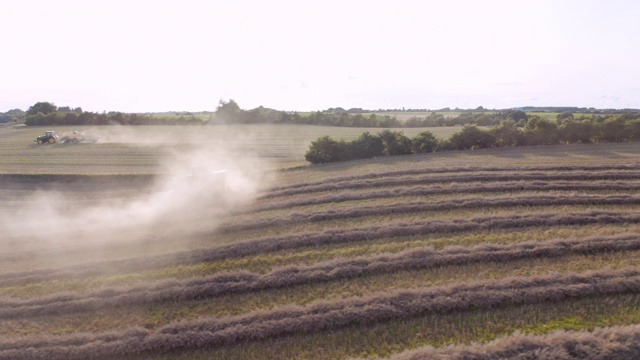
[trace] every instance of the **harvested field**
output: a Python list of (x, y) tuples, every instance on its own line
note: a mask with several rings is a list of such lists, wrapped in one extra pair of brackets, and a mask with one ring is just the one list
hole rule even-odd
[[(158, 189), (166, 154), (155, 154), (152, 161), (118, 163), (112, 156), (113, 170), (103, 174), (81, 165), (75, 173), (71, 160), (53, 156), (57, 171), (42, 173), (30, 171), (45, 155), (3, 161), (17, 172), (4, 167), (0, 179), (0, 212), (3, 216), (0, 260), (0, 359), (234, 359), (461, 358), (487, 359), (546, 354), (552, 358), (579, 358), (599, 352), (605, 358), (637, 356), (640, 316), (640, 150), (636, 144), (591, 145), (502, 149), (378, 159), (292, 169), (290, 161), (260, 168), (269, 176), (246, 171), (238, 179), (258, 184), (243, 201), (227, 199), (208, 186), (186, 191)], [(119, 151), (114, 144), (89, 146), (87, 156), (98, 156), (102, 150)], [(123, 140), (122, 148), (136, 147)], [(72, 150), (50, 148), (44, 152)]]

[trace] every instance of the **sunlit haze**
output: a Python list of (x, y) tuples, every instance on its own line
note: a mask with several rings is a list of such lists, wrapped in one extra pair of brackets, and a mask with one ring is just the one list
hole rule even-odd
[(383, 108), (506, 108), (524, 106), (572, 106), (606, 108), (640, 108), (640, 41), (640, 2), (632, 0), (586, 1), (326, 1), (260, 1), (256, 0), (222, 1), (159, 1), (5, 0), (0, 3), (0, 37), (3, 50), (0, 59), (0, 112), (16, 108), (25, 110), (36, 102), (46, 101), (96, 112), (109, 111), (142, 112), (215, 110), (219, 99), (235, 99), (244, 110), (260, 106), (293, 111), (323, 110), (332, 107), (376, 109)]

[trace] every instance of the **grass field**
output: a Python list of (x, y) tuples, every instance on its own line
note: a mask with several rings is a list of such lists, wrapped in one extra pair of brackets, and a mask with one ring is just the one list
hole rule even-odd
[[(0, 129), (0, 228), (2, 232), (0, 262), (0, 359), (64, 359), (105, 358), (144, 359), (276, 359), (417, 358), (460, 359), (479, 353), (478, 358), (507, 358), (519, 353), (535, 356), (575, 352), (578, 338), (584, 353), (614, 354), (609, 358), (624, 358), (621, 348), (638, 350), (640, 309), (640, 148), (635, 144), (602, 144), (496, 149), (384, 158), (318, 166), (299, 166), (308, 142), (323, 132), (337, 138), (358, 136), (363, 129), (252, 126), (244, 129), (141, 127), (127, 133), (106, 128), (88, 129), (112, 140), (94, 144), (38, 146), (28, 142), (44, 129)], [(253, 151), (232, 153), (227, 187), (222, 190), (212, 182), (190, 182), (184, 188), (169, 180), (170, 190), (158, 185), (169, 160), (189, 163), (188, 154), (211, 167), (219, 160), (219, 148), (232, 134), (254, 134), (232, 139), (233, 144)]]
[[(352, 128), (285, 125), (231, 125), (196, 127), (166, 126), (119, 127), (113, 126), (91, 127), (67, 127), (59, 126), (50, 128), (34, 127), (8, 127), (0, 128), (0, 173), (59, 173), (64, 174), (75, 173), (98, 174), (131, 173), (143, 174), (156, 172), (161, 161), (167, 154), (185, 151), (201, 145), (218, 149), (220, 153), (230, 156), (255, 157), (270, 163), (272, 168), (276, 169), (306, 165), (304, 154), (311, 142), (321, 136), (328, 135), (336, 139), (354, 139), (364, 132), (377, 133), (385, 129)], [(47, 130), (53, 130), (59, 133), (76, 130), (99, 136), (102, 140), (97, 144), (56, 144), (55, 146), (39, 145), (32, 141)], [(410, 138), (427, 129), (443, 139), (460, 129), (453, 127), (427, 128), (393, 129), (402, 131)]]

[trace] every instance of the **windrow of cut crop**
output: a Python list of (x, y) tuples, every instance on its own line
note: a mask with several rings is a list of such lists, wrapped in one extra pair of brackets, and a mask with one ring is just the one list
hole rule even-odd
[(0, 285), (23, 284), (32, 282), (63, 278), (81, 278), (89, 276), (131, 272), (176, 265), (192, 264), (301, 248), (327, 246), (336, 244), (353, 243), (400, 237), (436, 234), (535, 227), (568, 226), (595, 224), (609, 224), (640, 223), (640, 212), (584, 211), (562, 214), (534, 214), (499, 216), (477, 217), (469, 219), (429, 220), (410, 222), (396, 222), (380, 225), (370, 225), (345, 229), (331, 229), (320, 232), (307, 232), (254, 239), (223, 246), (142, 257), (71, 266), (64, 268), (0, 274)]
[[(429, 168), (409, 169), (390, 171), (371, 172), (364, 174), (345, 176), (341, 176), (331, 179), (338, 182), (368, 179), (393, 178), (410, 175), (443, 174), (469, 173), (486, 172), (512, 172), (516, 173), (533, 172), (562, 172), (585, 171), (589, 172), (600, 171), (638, 171), (637, 166), (631, 165), (591, 165), (589, 166), (514, 166), (498, 167), (494, 166), (482, 167), (472, 166), (468, 167), (434, 168)], [(273, 187), (269, 190), (278, 191), (311, 186), (323, 185), (326, 181), (317, 181), (315, 182), (304, 182), (281, 186)]]
[(527, 359), (583, 360), (640, 359), (640, 325), (631, 325), (597, 328), (591, 331), (572, 331), (560, 330), (546, 335), (528, 335), (517, 333), (497, 339), (485, 344), (449, 346), (443, 348), (425, 347), (404, 352), (383, 359), (390, 360), (468, 360)]
[(635, 192), (640, 190), (640, 182), (636, 181), (540, 181), (533, 182), (521, 181), (516, 182), (494, 183), (484, 183), (457, 185), (423, 185), (385, 189), (375, 189), (360, 193), (342, 191), (332, 194), (321, 196), (310, 195), (299, 198), (288, 198), (283, 201), (269, 201), (256, 204), (248, 213), (272, 210), (278, 210), (296, 207), (318, 205), (351, 201), (400, 197), (431, 196), (435, 195), (458, 194), (491, 193), (532, 191), (624, 191)]
[(589, 181), (640, 180), (640, 172), (636, 171), (623, 172), (611, 171), (601, 172), (583, 172), (533, 173), (478, 173), (442, 176), (415, 176), (374, 179), (363, 178), (350, 181), (330, 181), (298, 188), (272, 191), (261, 197), (267, 199), (288, 196), (349, 189), (350, 190), (377, 188), (431, 184), (485, 182), (528, 181)]
[(523, 277), (509, 278), (496, 281), (485, 281), (415, 290), (406, 290), (363, 297), (320, 302), (303, 307), (297, 306), (288, 306), (236, 316), (220, 318), (208, 318), (171, 324), (154, 330), (133, 328), (118, 332), (91, 334), (76, 334), (60, 336), (29, 336), (11, 339), (0, 339), (0, 359), (61, 359), (115, 357), (126, 355), (138, 355), (149, 352), (156, 354), (173, 350), (215, 347), (298, 334), (313, 333), (357, 325), (364, 326), (387, 321), (403, 319), (434, 313), (444, 313), (487, 308), (560, 301), (590, 296), (630, 293), (640, 292), (640, 269), (633, 268), (617, 271), (607, 270), (603, 271), (539, 277)]
[(520, 243), (504, 245), (484, 244), (468, 248), (456, 246), (438, 250), (428, 247), (417, 248), (394, 254), (384, 254), (360, 258), (335, 260), (312, 265), (289, 266), (278, 268), (264, 274), (259, 274), (243, 271), (223, 273), (190, 280), (167, 280), (148, 285), (124, 287), (109, 287), (85, 294), (71, 292), (21, 301), (0, 299), (0, 318), (10, 318), (45, 315), (61, 315), (111, 307), (167, 301), (186, 301), (239, 293), (281, 288), (392, 272), (416, 270), (455, 265), (465, 265), (482, 262), (505, 262), (533, 258), (554, 258), (574, 254), (592, 254), (602, 252), (614, 252), (640, 250), (640, 234), (627, 234), (616, 236)]
[(311, 214), (296, 213), (286, 216), (280, 216), (264, 220), (244, 221), (237, 223), (228, 223), (216, 229), (220, 233), (241, 231), (263, 229), (275, 226), (283, 226), (308, 222), (318, 222), (366, 217), (419, 213), (465, 209), (474, 209), (521, 206), (528, 207), (561, 206), (588, 205), (640, 205), (640, 195), (555, 195), (553, 196), (513, 196), (505, 198), (471, 198), (429, 202), (423, 201), (389, 205), (366, 206), (337, 210), (332, 210), (310, 213)]

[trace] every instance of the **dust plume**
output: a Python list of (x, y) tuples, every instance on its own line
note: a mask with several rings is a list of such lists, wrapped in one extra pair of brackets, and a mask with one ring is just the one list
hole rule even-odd
[[(79, 183), (59, 184), (53, 189), (40, 189), (21, 201), (19, 207), (0, 219), (0, 246), (5, 249), (0, 258), (8, 258), (21, 252), (45, 256), (48, 250), (62, 254), (69, 250), (85, 249), (94, 255), (106, 249), (140, 244), (153, 249), (156, 237), (173, 238), (176, 243), (171, 249), (188, 247), (189, 238), (193, 233), (213, 232), (220, 222), (235, 210), (248, 206), (257, 195), (270, 181), (265, 160), (234, 145), (233, 139), (227, 144), (206, 142), (194, 132), (187, 136), (183, 133), (178, 142), (166, 144), (164, 137), (151, 134), (143, 140), (144, 146), (158, 145), (164, 159), (154, 180), (141, 184), (95, 184)], [(126, 142), (131, 130), (113, 129), (108, 137), (101, 137), (101, 142)], [(240, 142), (250, 142), (249, 136), (243, 135)], [(97, 198), (86, 198), (97, 193), (102, 194)]]

